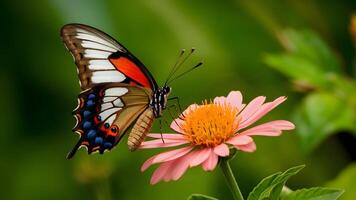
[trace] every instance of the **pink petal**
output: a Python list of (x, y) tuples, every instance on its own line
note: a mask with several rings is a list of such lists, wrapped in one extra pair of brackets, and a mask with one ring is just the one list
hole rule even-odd
[(237, 110), (242, 110), (245, 105), (243, 104), (242, 103), (242, 95), (240, 91), (231, 91), (228, 95), (227, 97), (222, 96), (216, 97), (215, 97), (213, 102), (216, 104), (229, 104), (237, 108), (239, 109)]
[(170, 172), (172, 172), (172, 168), (176, 165), (176, 160), (173, 160), (173, 163), (172, 163), (170, 168), (168, 172), (164, 175), (163, 180), (166, 182), (172, 180), (172, 175), (174, 175)]
[(242, 108), (242, 95), (240, 91), (231, 91), (228, 95), (226, 99), (226, 102), (235, 107), (239, 109), (237, 110), (241, 110)]
[(152, 162), (152, 164), (163, 162), (165, 162), (176, 159), (182, 156), (183, 156), (188, 153), (194, 148), (190, 146), (186, 147), (185, 147), (178, 149), (173, 150), (156, 155)]
[(169, 161), (171, 162), (166, 162), (161, 164), (154, 172), (151, 178), (150, 182), (152, 185), (157, 183), (162, 180), (167, 173), (169, 173), (170, 170), (169, 169), (171, 168), (173, 161)]
[(170, 126), (170, 128), (179, 133), (183, 134), (184, 132), (183, 128), (182, 130), (182, 124), (185, 122), (181, 119), (177, 118), (173, 120)]
[(270, 125), (276, 128), (278, 128), (282, 130), (291, 130), (295, 129), (295, 125), (293, 123), (286, 120), (277, 120), (269, 122), (268, 121), (269, 125)]
[(223, 143), (215, 147), (214, 148), (214, 153), (218, 155), (219, 156), (224, 157), (229, 155), (229, 149), (227, 145)]
[(254, 140), (250, 137), (245, 135), (238, 134), (226, 141), (226, 143), (231, 144), (236, 146), (237, 145), (245, 145), (250, 143)]
[(190, 152), (193, 147), (187, 146), (189, 147), (185, 147), (178, 149), (172, 150), (167, 152), (161, 153), (152, 157), (145, 161), (141, 168), (141, 171), (144, 171), (150, 166), (157, 163), (170, 161), (178, 158), (185, 155), (186, 154)]
[(242, 119), (244, 121), (250, 118), (254, 113), (258, 111), (263, 104), (266, 98), (267, 97), (261, 96), (254, 98), (244, 109), (243, 109), (239, 115)]
[(204, 149), (197, 150), (192, 152), (191, 154), (190, 167), (198, 166), (199, 165), (207, 159), (208, 159), (209, 156), (211, 152), (211, 148), (202, 148)]
[(283, 96), (278, 98), (272, 102), (269, 102), (260, 106), (259, 105), (258, 111), (254, 112), (253, 114), (246, 118), (244, 118), (244, 121), (242, 121), (239, 128), (242, 129), (250, 125), (255, 122), (261, 118), (277, 106), (286, 100), (286, 97)]
[(178, 116), (182, 119), (184, 119), (185, 116), (196, 109), (197, 108), (200, 106), (197, 104), (190, 104), (192, 105), (188, 106), (189, 107), (185, 109), (182, 114), (181, 114)]
[(152, 165), (153, 160), (155, 156), (154, 156), (150, 158), (145, 161), (141, 167), (141, 171), (143, 172), (144, 171), (150, 166)]
[(188, 155), (186, 155), (176, 160), (174, 165), (170, 173), (171, 173), (171, 177), (169, 177), (173, 180), (178, 180), (185, 172), (188, 169), (191, 157)]
[(282, 130), (291, 130), (295, 128), (294, 124), (288, 121), (284, 120), (276, 120), (274, 121), (268, 122), (249, 129), (242, 132), (238, 135), (254, 135), (273, 136), (279, 136), (282, 132)]
[(178, 140), (174, 140), (164, 139), (164, 144), (162, 140), (163, 139), (156, 139), (154, 140), (153, 140), (142, 142), (139, 148), (142, 149), (158, 148), (162, 148), (169, 147), (178, 146), (183, 144), (187, 144), (188, 142), (189, 141)]
[(152, 133), (147, 135), (148, 137), (162, 139), (162, 138), (165, 139), (180, 140), (185, 140), (185, 138), (182, 134), (162, 133), (163, 134), (157, 133)]
[(169, 181), (173, 179), (173, 175), (175, 174), (172, 173), (174, 168), (175, 168), (176, 165), (178, 165), (180, 158), (176, 159), (168, 162), (172, 162), (171, 166), (168, 172), (164, 175), (163, 180), (165, 181)]
[(225, 104), (226, 102), (226, 97), (220, 96), (219, 97), (215, 97), (213, 101), (215, 105), (216, 104)]
[(256, 146), (255, 141), (254, 143), (253, 141), (249, 143), (244, 145), (236, 145), (235, 147), (239, 150), (246, 152), (254, 152), (256, 150)]
[(212, 151), (209, 156), (207, 160), (205, 160), (202, 164), (202, 168), (206, 171), (212, 171), (216, 166), (218, 162), (218, 156)]

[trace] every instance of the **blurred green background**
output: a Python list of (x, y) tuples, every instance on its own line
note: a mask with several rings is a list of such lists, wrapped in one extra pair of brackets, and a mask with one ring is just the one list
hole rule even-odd
[[(75, 66), (69, 53), (64, 47), (59, 36), (59, 29), (66, 23), (84, 23), (101, 29), (120, 41), (148, 67), (158, 82), (162, 84), (180, 49), (194, 47), (198, 52), (186, 67), (200, 60), (204, 61), (204, 66), (172, 84), (173, 96), (179, 96), (184, 107), (192, 103), (227, 94), (232, 90), (242, 90), (246, 102), (258, 95), (265, 95), (270, 100), (285, 95), (290, 98), (264, 119), (288, 119), (296, 123), (297, 131), (287, 133), (277, 138), (256, 138), (258, 149), (254, 154), (240, 153), (232, 164), (244, 196), (265, 176), (304, 163), (307, 167), (287, 183), (293, 189), (316, 186), (327, 186), (347, 189), (343, 199), (350, 200), (355, 198), (356, 180), (355, 123), (355, 54), (350, 26), (351, 15), (355, 8), (355, 2), (351, 0), (332, 1), (310, 0), (275, 0), (255, 1), (241, 0), (207, 1), (139, 0), (135, 1), (93, 0), (68, 0), (14, 1), (6, 0), (0, 2), (1, 67), (0, 80), (1, 129), (0, 144), (3, 154), (0, 164), (0, 183), (1, 199), (185, 199), (192, 193), (202, 193), (222, 199), (231, 199), (230, 194), (219, 168), (209, 174), (198, 168), (190, 169), (179, 181), (149, 185), (149, 180), (153, 169), (140, 173), (140, 165), (156, 151), (150, 150), (129, 153), (126, 146), (126, 140), (109, 154), (88, 156), (82, 148), (73, 160), (66, 160), (65, 156), (78, 139), (71, 131), (75, 121), (70, 112), (76, 107), (79, 88)], [(325, 56), (325, 62), (319, 66), (338, 80), (315, 85), (312, 80), (325, 77), (322, 71), (314, 70), (316, 77), (306, 78), (312, 65), (298, 71), (288, 71), (293, 65), (306, 66), (290, 58), (296, 55), (307, 61), (312, 53), (315, 59)], [(289, 49), (283, 41), (292, 41), (293, 46), (304, 45), (300, 52)], [(297, 31), (291, 34), (283, 32), (286, 28)], [(312, 35), (304, 34), (298, 30), (305, 30)], [(339, 117), (339, 113), (344, 110), (346, 114)], [(287, 61), (279, 57), (285, 54)], [(156, 125), (152, 131), (159, 132)], [(313, 120), (305, 121), (308, 116)]]

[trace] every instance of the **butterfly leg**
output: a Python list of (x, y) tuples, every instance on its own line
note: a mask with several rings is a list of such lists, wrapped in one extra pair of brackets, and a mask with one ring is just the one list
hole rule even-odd
[(179, 97), (172, 97), (167, 99), (169, 100), (167, 101), (174, 100), (175, 100), (177, 105), (178, 105), (180, 111), (182, 114), (182, 110), (181, 105), (179, 99)]
[[(176, 120), (173, 116), (171, 112), (171, 108), (174, 107), (176, 108), (177, 107), (174, 103), (174, 105), (171, 105), (167, 107), (167, 112), (168, 110), (169, 115), (173, 121), (177, 126), (181, 128), (181, 126)], [(166, 123), (169, 128), (170, 126), (167, 121), (166, 119), (165, 122)]]
[[(162, 123), (162, 119), (160, 117), (159, 121), (159, 125), (161, 137), (163, 143), (165, 143), (163, 137)], [(165, 119), (165, 121), (166, 121), (166, 120)]]
[(179, 111), (177, 109), (177, 105), (175, 104), (171, 105), (170, 104), (167, 108), (167, 110), (172, 120), (174, 120), (175, 119), (173, 115), (172, 116), (171, 108), (176, 108), (173, 110), (177, 113), (173, 113), (179, 115)]
[[(169, 110), (170, 109), (167, 109), (171, 117), (175, 124), (179, 127), (181, 127), (176, 121), (173, 117)], [(167, 120), (163, 118), (163, 120), (167, 127), (170, 127), (170, 125), (167, 121)], [(167, 108), (173, 107), (173, 105), (169, 107)], [(176, 134), (182, 134), (180, 133), (176, 132), (178, 133)]]
[[(173, 104), (176, 108), (177, 105), (179, 109), (179, 113), (182, 113), (180, 114), (184, 117), (182, 118), (185, 118), (185, 116), (182, 109), (180, 102), (179, 97), (170, 97), (172, 98), (168, 98), (168, 100), (175, 100), (175, 103)], [(179, 114), (178, 116), (180, 118), (181, 118)]]
[(164, 122), (167, 127), (171, 127), (170, 126), (166, 119), (164, 119)]

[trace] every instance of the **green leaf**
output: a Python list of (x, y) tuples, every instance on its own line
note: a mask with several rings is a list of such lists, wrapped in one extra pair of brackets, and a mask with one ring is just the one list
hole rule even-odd
[(306, 30), (298, 30), (288, 29), (283, 32), (284, 42), (285, 46), (290, 53), (304, 58), (315, 64), (317, 67), (325, 72), (332, 72), (341, 73), (341, 67), (339, 62), (336, 56), (328, 46), (321, 38), (321, 37), (312, 31)]
[(271, 175), (265, 178), (256, 186), (254, 188), (250, 193), (248, 197), (248, 200), (255, 200), (260, 199), (260, 198), (264, 192), (265, 192), (267, 188), (271, 186), (273, 182), (281, 173), (282, 172), (278, 172), (278, 173)]
[(187, 200), (217, 200), (219, 199), (210, 196), (199, 194), (193, 194), (189, 196)]
[(275, 54), (269, 54), (264, 58), (264, 62), (271, 67), (272, 67), (294, 80), (313, 87), (328, 89), (331, 85), (330, 77), (333, 77), (341, 74), (341, 66), (337, 58), (327, 45), (322, 41), (318, 35), (310, 31), (298, 31), (290, 29), (282, 32), (281, 37), (281, 41), (287, 50), (287, 53)]
[(342, 188), (346, 191), (345, 192), (341, 197), (340, 200), (354, 200), (356, 196), (356, 189), (355, 191), (356, 185), (356, 162), (352, 163), (354, 164), (351, 164), (338, 175), (335, 180), (332, 181), (327, 184), (328, 187)]
[(307, 59), (299, 55), (287, 54), (276, 54), (272, 55), (268, 55), (264, 58), (264, 62), (270, 66), (281, 72), (290, 78), (301, 81), (305, 82), (310, 85), (321, 88), (327, 88), (329, 83), (324, 72), (314, 63)]
[(325, 188), (319, 187), (314, 187), (316, 188), (303, 189), (297, 190), (292, 192), (285, 196), (280, 199), (282, 200), (335, 200), (339, 198), (342, 195), (343, 191), (338, 189)]
[(339, 130), (352, 130), (354, 126), (354, 122), (355, 118), (352, 107), (348, 104), (341, 98), (331, 94), (324, 92), (315, 92), (305, 98), (297, 110), (294, 117), (294, 121), (297, 125), (297, 133), (301, 138), (302, 149), (306, 152), (310, 152), (314, 148), (323, 140), (328, 136), (333, 133), (335, 133)]
[(303, 168), (304, 168), (304, 164), (299, 166), (293, 167), (289, 169), (282, 173), (280, 172), (277, 173), (267, 177), (262, 180), (252, 191), (249, 195), (247, 199), (248, 200), (262, 200), (268, 198), (266, 199), (273, 200), (277, 200), (279, 197), (283, 187), (288, 179), (292, 176), (296, 174)]

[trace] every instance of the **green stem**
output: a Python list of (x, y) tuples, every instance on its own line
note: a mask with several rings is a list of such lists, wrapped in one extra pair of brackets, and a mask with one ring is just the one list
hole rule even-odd
[(229, 164), (229, 159), (227, 158), (222, 158), (220, 164), (221, 169), (227, 182), (230, 189), (234, 198), (234, 200), (244, 200), (244, 199), (237, 183), (234, 176)]

